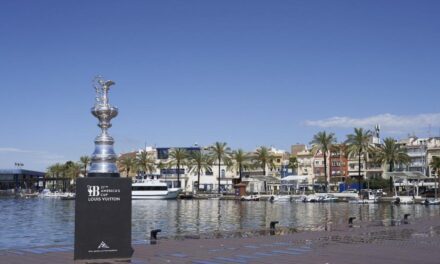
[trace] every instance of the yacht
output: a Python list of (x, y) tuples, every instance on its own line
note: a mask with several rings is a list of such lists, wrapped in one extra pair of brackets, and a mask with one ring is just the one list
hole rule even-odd
[(361, 191), (360, 197), (357, 198), (352, 200), (349, 200), (349, 203), (360, 204), (369, 204), (378, 203), (379, 198), (373, 190), (367, 189)]
[(274, 195), (276, 196), (271, 196), (269, 201), (274, 202), (290, 202), (292, 201), (292, 197), (289, 195)]
[(161, 181), (156, 178), (151, 179), (149, 178), (145, 179), (144, 177), (140, 179), (136, 179), (132, 184), (132, 200), (149, 200), (176, 199), (180, 191), (180, 188), (169, 188), (167, 184)]

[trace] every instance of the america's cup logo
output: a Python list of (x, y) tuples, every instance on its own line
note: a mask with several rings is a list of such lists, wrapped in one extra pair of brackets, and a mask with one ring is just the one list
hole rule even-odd
[(92, 196), (92, 197), (95, 196), (99, 196), (100, 194), (100, 188), (99, 186), (95, 186), (87, 185), (87, 186), (89, 197)]

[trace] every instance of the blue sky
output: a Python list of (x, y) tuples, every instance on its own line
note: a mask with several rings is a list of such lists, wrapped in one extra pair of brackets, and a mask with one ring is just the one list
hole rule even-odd
[(172, 1), (18, 1), (2, 1), (0, 11), (0, 93), (1, 97), (0, 168), (11, 168), (15, 162), (24, 162), (25, 168), (43, 170), (53, 162), (74, 160), (93, 151), (93, 139), (99, 132), (90, 110), (94, 102), (94, 92), (91, 82), (95, 75), (100, 74), (117, 82), (110, 94), (110, 102), (121, 109), (109, 132), (116, 138), (116, 152), (133, 150), (144, 145), (171, 146), (207, 145), (217, 141), (226, 141), (231, 147), (249, 150), (261, 145), (287, 149), (294, 143), (308, 143), (316, 132), (324, 129), (335, 133), (342, 141), (355, 125), (370, 128), (376, 123), (382, 124), (384, 136), (404, 137), (409, 133), (439, 135), (440, 119), (439, 92), (440, 74), (440, 1)]

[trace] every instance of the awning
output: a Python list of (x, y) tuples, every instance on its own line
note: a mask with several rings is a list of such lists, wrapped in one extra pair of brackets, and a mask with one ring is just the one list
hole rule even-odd
[(281, 179), (282, 182), (287, 181), (303, 181), (308, 179), (308, 176), (294, 175), (290, 175), (292, 176), (288, 176)]
[(383, 174), (383, 178), (388, 179), (392, 176), (395, 180), (399, 179), (416, 180), (421, 180), (430, 178), (426, 176), (422, 173), (417, 171), (403, 171), (399, 172), (384, 172)]

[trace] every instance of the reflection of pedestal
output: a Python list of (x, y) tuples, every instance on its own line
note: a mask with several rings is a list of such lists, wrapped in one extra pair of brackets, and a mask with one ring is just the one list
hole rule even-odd
[(89, 259), (128, 258), (132, 257), (133, 251), (131, 244), (131, 180), (126, 178), (98, 177), (91, 178), (78, 178), (76, 185), (75, 226), (75, 240), (74, 259)]

